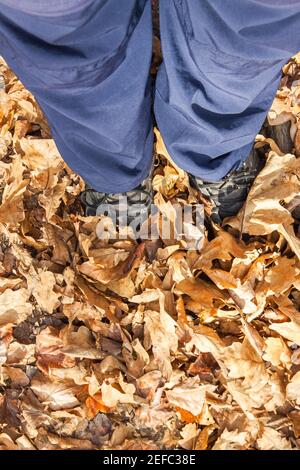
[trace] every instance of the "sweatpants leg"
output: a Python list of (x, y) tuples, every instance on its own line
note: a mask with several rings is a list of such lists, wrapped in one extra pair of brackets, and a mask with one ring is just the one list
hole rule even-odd
[(282, 66), (291, 56), (300, 50), (300, 0), (161, 0), (160, 5), (162, 47), (164, 61), (160, 69), (156, 86), (155, 111), (158, 124), (168, 150), (177, 164), (194, 175), (209, 181), (217, 181), (247, 158), (256, 134), (260, 129), (276, 92), (280, 79)]
[(126, 191), (133, 188), (143, 180), (151, 167), (152, 149), (151, 94), (149, 76), (152, 48), (151, 3), (147, 0), (0, 0), (0, 53), (25, 85), (35, 96), (47, 117), (56, 143), (64, 159), (73, 170), (81, 175), (90, 186), (99, 191), (112, 192)]

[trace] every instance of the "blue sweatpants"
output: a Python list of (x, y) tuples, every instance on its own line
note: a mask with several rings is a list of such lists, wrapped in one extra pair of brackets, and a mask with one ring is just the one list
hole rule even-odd
[(300, 50), (300, 0), (160, 0), (160, 15), (163, 58), (153, 95), (149, 75), (152, 47), (151, 0), (0, 0), (0, 53), (27, 87), (35, 96), (47, 117), (56, 143), (65, 161), (93, 187), (99, 191), (114, 192), (127, 191), (140, 183), (148, 173), (151, 166), (153, 138), (151, 108), (153, 97), (155, 115), (167, 148), (175, 162), (185, 170), (208, 181), (217, 181), (248, 156), (255, 134), (259, 131), (278, 86), (282, 66), (292, 55)]

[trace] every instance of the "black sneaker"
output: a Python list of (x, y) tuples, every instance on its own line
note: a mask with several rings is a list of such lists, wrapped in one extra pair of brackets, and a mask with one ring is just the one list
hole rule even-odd
[(153, 200), (153, 194), (151, 177), (149, 176), (137, 187), (132, 190), (122, 193), (106, 193), (97, 191), (88, 186), (86, 188), (80, 195), (80, 199), (85, 209), (85, 216), (95, 216), (104, 215), (110, 217), (118, 225), (128, 226), (134, 220), (136, 225), (138, 224), (142, 224), (147, 218), (151, 209), (151, 205)]
[[(197, 189), (213, 203), (212, 216), (212, 220), (217, 223), (221, 223), (223, 219), (236, 215), (242, 207), (247, 197), (249, 191), (256, 177), (263, 167), (265, 163), (264, 150), (255, 150), (253, 149), (248, 158), (238, 169), (231, 172), (219, 181), (214, 183), (206, 182), (197, 177), (190, 176), (191, 184)], [(281, 125), (271, 126), (266, 122), (261, 131), (262, 134), (273, 139), (281, 150), (286, 153), (292, 152), (293, 144), (290, 134), (290, 121)]]
[(197, 177), (190, 175), (191, 184), (213, 203), (212, 213), (211, 217), (214, 222), (221, 223), (223, 219), (236, 215), (243, 205), (247, 197), (249, 191), (257, 175), (264, 165), (264, 161), (257, 150), (253, 150), (246, 161), (237, 169), (232, 171), (218, 182), (206, 182)]

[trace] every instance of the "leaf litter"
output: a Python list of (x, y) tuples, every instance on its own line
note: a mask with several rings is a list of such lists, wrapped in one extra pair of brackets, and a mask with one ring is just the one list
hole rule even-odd
[[(139, 243), (130, 238), (99, 240), (95, 232), (100, 217), (84, 217), (78, 196), (84, 187), (83, 181), (66, 166), (56, 149), (46, 121), (36, 102), (2, 60), (0, 67), (6, 87), (0, 92), (0, 382), (0, 449), (181, 449), (287, 450), (300, 448), (300, 242), (299, 238), (300, 148), (300, 58), (298, 54), (286, 65), (281, 85), (268, 116), (270, 126), (290, 122), (293, 151), (286, 155), (274, 140), (259, 134), (255, 144), (265, 156), (265, 165), (256, 180), (241, 212), (218, 227), (210, 220), (210, 203), (189, 185), (188, 175), (173, 163), (157, 130), (153, 184), (159, 214), (174, 221), (173, 204), (205, 204), (204, 243), (192, 251), (187, 241), (161, 237)], [(162, 220), (159, 215), (155, 222), (160, 235)]]

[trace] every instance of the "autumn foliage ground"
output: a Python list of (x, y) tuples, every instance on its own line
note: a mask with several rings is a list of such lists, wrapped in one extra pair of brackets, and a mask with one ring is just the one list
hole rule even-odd
[(84, 185), (81, 179), (66, 167), (53, 142), (46, 122), (34, 99), (2, 61), (0, 69), (4, 87), (0, 94), (0, 440), (1, 449), (227, 449), (297, 449), (300, 445), (300, 245), (297, 212), (300, 190), (300, 106), (300, 57), (296, 57), (285, 67), (283, 80), (269, 115), (271, 125), (290, 121), (294, 146), (293, 153), (285, 155), (274, 141), (258, 135), (256, 145), (265, 156), (266, 165), (258, 177), (240, 214), (222, 227), (212, 224), (209, 204), (190, 187), (187, 175), (172, 163), (157, 132), (153, 185), (156, 203), (164, 217), (171, 217), (173, 203), (205, 203), (205, 244), (200, 251), (188, 250), (187, 240), (162, 239), (138, 243), (132, 240), (98, 240), (95, 231), (99, 218), (85, 218), (78, 197)]

